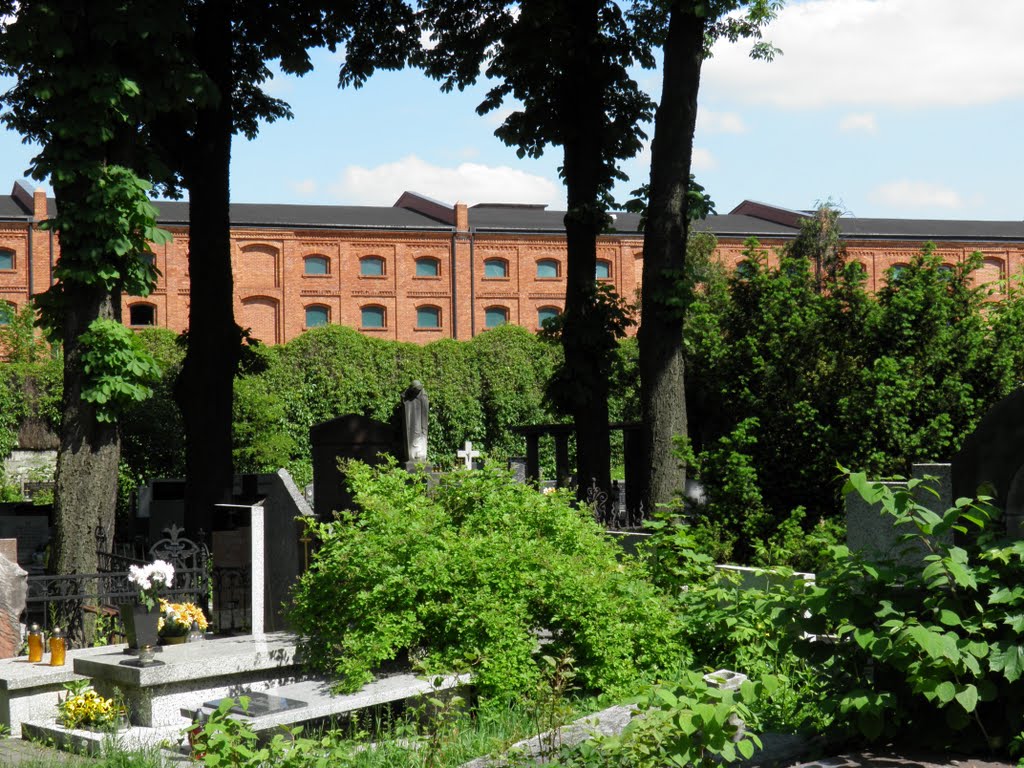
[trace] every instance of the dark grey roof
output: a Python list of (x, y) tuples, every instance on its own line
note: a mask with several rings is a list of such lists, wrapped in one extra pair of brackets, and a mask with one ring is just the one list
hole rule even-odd
[(25, 210), (19, 202), (11, 195), (0, 196), (0, 219), (11, 220), (11, 219), (26, 220), (31, 219), (31, 212)]
[(794, 237), (797, 233), (796, 229), (782, 224), (746, 215), (732, 214), (725, 214), (712, 216), (697, 222), (692, 227), (694, 231), (703, 232), (709, 232), (719, 237), (725, 237), (729, 236), (746, 238), (754, 236), (765, 237)]
[[(293, 205), (234, 203), (230, 207), (231, 226), (307, 228), (374, 229), (424, 229), (448, 231), (452, 228), (435, 220), (404, 208), (356, 206)], [(160, 212), (157, 220), (163, 224), (188, 224), (189, 203), (178, 201), (155, 201)]]
[(1024, 241), (1024, 221), (938, 220), (891, 219), (840, 217), (839, 222), (842, 233), (848, 238), (928, 240), (984, 241)]
[[(565, 229), (564, 223), (565, 211), (547, 210), (540, 206), (488, 204), (470, 207), (468, 211), (470, 229), (482, 232), (550, 233), (563, 233)], [(639, 217), (633, 213), (614, 213), (613, 226), (616, 232), (627, 234), (638, 234)]]

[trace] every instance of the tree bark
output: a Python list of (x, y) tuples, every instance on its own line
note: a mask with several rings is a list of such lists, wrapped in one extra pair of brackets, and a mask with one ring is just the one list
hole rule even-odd
[(599, 206), (603, 155), (599, 127), (604, 119), (604, 95), (597, 75), (599, 64), (592, 44), (598, 37), (598, 13), (601, 3), (590, 0), (575, 2), (573, 37), (574, 56), (564, 84), (563, 112), (567, 117), (563, 147), (568, 210), (565, 219), (567, 250), (565, 321), (562, 338), (566, 369), (574, 390), (571, 412), (576, 434), (578, 497), (584, 501), (592, 484), (605, 493), (610, 489), (610, 443), (608, 429), (608, 379), (603, 364), (602, 328), (594, 327), (599, 317), (592, 309), (594, 298), (597, 238), (603, 224), (603, 213)]
[(642, 442), (647, 473), (643, 497), (646, 510), (670, 502), (685, 489), (686, 470), (673, 455), (673, 437), (687, 435), (684, 375), (683, 335), (684, 311), (677, 305), (685, 264), (689, 220), (687, 199), (706, 21), (696, 16), (685, 2), (677, 2), (671, 10), (667, 37), (664, 47), (663, 93), (656, 114), (652, 152), (650, 195), (644, 241), (641, 324), (638, 333), (641, 384)]
[(65, 283), (66, 306), (63, 333), (64, 357), (64, 386), (62, 408), (62, 423), (55, 478), (54, 509), (56, 536), (49, 566), (51, 572), (60, 574), (95, 573), (98, 569), (96, 527), (101, 526), (112, 537), (115, 513), (120, 440), (116, 425), (96, 421), (94, 407), (81, 399), (84, 374), (81, 359), (81, 349), (78, 339), (96, 318), (116, 318), (117, 302), (102, 290)]
[(197, 537), (200, 530), (209, 533), (214, 504), (230, 501), (233, 481), (232, 438), (233, 381), (239, 357), (240, 336), (234, 319), (230, 229), (230, 160), (233, 125), (232, 93), (233, 85), (230, 3), (219, 0), (204, 4), (196, 24), (196, 39), (199, 65), (215, 85), (219, 96), (199, 110), (185, 179), (190, 199), (190, 225), (189, 248), (190, 300), (188, 348), (175, 392), (184, 421), (186, 460), (185, 527), (190, 536)]

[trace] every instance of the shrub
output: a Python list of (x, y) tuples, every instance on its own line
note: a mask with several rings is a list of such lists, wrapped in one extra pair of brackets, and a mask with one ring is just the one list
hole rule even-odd
[[(921, 560), (867, 559), (836, 546), (833, 569), (821, 575), (809, 599), (805, 630), (835, 636), (836, 643), (804, 643), (801, 652), (820, 665), (834, 692), (830, 698), (839, 722), (849, 722), (871, 740), (893, 735), (898, 729), (911, 737), (945, 739), (964, 749), (978, 744), (1002, 750), (1019, 731), (1024, 707), (1024, 587), (1024, 542), (999, 540), (995, 532), (993, 509), (984, 503), (962, 499), (940, 516), (918, 501), (928, 488), (912, 479), (902, 491), (868, 482), (862, 473), (849, 474), (847, 489), (856, 491), (909, 530), (903, 540), (917, 548)], [(952, 543), (952, 534), (967, 535), (971, 536), (963, 545)], [(944, 718), (947, 728), (918, 727)]]
[(306, 638), (307, 658), (318, 669), (336, 674), (342, 687), (353, 689), (370, 679), (376, 666), (406, 654), (422, 662), (429, 671), (449, 670), (469, 663), (484, 694), (505, 695), (531, 691), (541, 677), (536, 655), (539, 631), (549, 631), (552, 639), (543, 652), (554, 657), (569, 655), (575, 660), (578, 682), (587, 689), (608, 691), (625, 688), (646, 672), (678, 664), (681, 652), (677, 644), (680, 626), (663, 595), (646, 579), (644, 569), (630, 558), (618, 559), (619, 550), (585, 512), (575, 508), (564, 493), (546, 495), (511, 481), (507, 474), (489, 471), (461, 472), (444, 477), (436, 489), (428, 493), (425, 478), (390, 467), (373, 469), (353, 462), (344, 468), (360, 511), (343, 513), (336, 522), (313, 526), (321, 545), (296, 591), (291, 616), (294, 627)]

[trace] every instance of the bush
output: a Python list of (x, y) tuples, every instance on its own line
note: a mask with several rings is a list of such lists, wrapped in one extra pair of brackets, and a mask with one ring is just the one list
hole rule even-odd
[(681, 652), (677, 644), (680, 626), (663, 595), (646, 580), (643, 568), (632, 559), (617, 559), (619, 551), (587, 514), (573, 507), (565, 493), (546, 495), (511, 481), (506, 473), (481, 471), (448, 475), (428, 494), (425, 478), (389, 467), (373, 469), (354, 462), (344, 470), (361, 511), (344, 513), (337, 522), (313, 526), (321, 545), (295, 593), (291, 618), (296, 630), (306, 638), (307, 658), (318, 669), (337, 675), (341, 686), (352, 690), (370, 679), (377, 666), (406, 654), (434, 672), (470, 665), (484, 694), (505, 696), (533, 690), (541, 676), (537, 658), (538, 631), (550, 631), (552, 640), (543, 653), (556, 657), (567, 654), (575, 660), (578, 681), (587, 689), (606, 691), (624, 689), (644, 674), (678, 664)]
[[(922, 558), (869, 560), (836, 546), (833, 569), (821, 575), (807, 603), (806, 631), (836, 636), (836, 643), (804, 643), (804, 655), (818, 664), (833, 690), (829, 698), (839, 722), (849, 723), (872, 741), (899, 733), (918, 739), (937, 739), (967, 750), (978, 745), (1003, 750), (1019, 732), (1024, 708), (1024, 588), (1024, 542), (999, 540), (992, 507), (963, 498), (939, 516), (917, 501), (928, 489), (913, 479), (903, 491), (868, 482), (863, 474), (850, 474), (847, 486), (910, 530), (903, 538)], [(963, 546), (951, 542), (952, 534), (969, 535)], [(937, 719), (945, 720), (946, 728), (933, 727)]]

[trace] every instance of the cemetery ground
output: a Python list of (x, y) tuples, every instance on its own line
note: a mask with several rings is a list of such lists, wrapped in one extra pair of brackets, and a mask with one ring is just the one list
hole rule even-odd
[[(512, 746), (539, 733), (562, 734), (538, 740), (549, 764), (575, 768), (769, 763), (759, 744), (777, 743), (775, 733), (799, 738), (804, 752), (776, 758), (789, 765), (816, 758), (821, 766), (983, 765), (960, 754), (1004, 761), (1021, 741), (1023, 655), (1020, 640), (1024, 545), (1003, 541), (992, 529), (992, 509), (965, 501), (937, 513), (921, 503), (920, 487), (891, 488), (850, 474), (848, 484), (909, 530), (912, 542), (929, 554), (868, 560), (837, 547), (831, 567), (809, 582), (782, 568), (747, 590), (704, 555), (670, 513), (653, 522), (650, 544), (639, 558), (627, 557), (563, 491), (545, 495), (491, 470), (454, 473), (429, 490), (425, 479), (396, 468), (352, 465), (347, 473), (360, 514), (313, 526), (320, 546), (293, 594), (288, 617), (300, 638), (308, 671), (329, 676), (340, 692), (356, 691), (395, 663), (427, 673), (464, 672), (473, 675), (474, 688), (455, 697), (430, 692), (405, 707), (353, 719), (347, 729), (257, 734), (254, 720), (212, 711), (197, 743), (207, 766), (445, 767), (504, 760), (506, 765), (533, 765)], [(611, 719), (626, 711), (618, 726), (576, 744), (560, 727), (602, 711)], [(98, 766), (147, 766), (161, 757), (116, 749), (91, 761)], [(722, 669), (739, 671), (747, 680), (730, 687), (730, 674), (705, 675)]]

